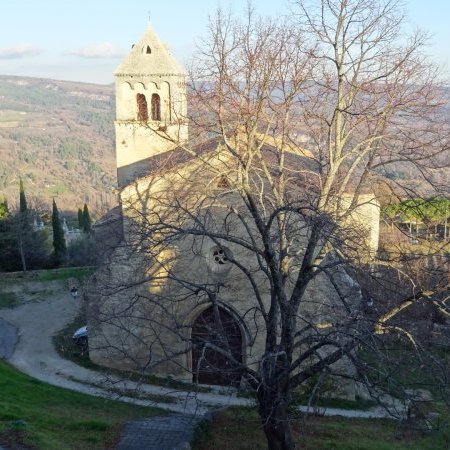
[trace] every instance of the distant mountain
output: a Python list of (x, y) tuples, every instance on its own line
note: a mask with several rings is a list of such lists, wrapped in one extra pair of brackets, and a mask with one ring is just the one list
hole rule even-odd
[(92, 211), (100, 213), (115, 203), (114, 189), (116, 180), (116, 170), (114, 146), (114, 89), (112, 85), (100, 85), (24, 77), (0, 76), (0, 194), (4, 195), (12, 206), (18, 202), (19, 176), (23, 178), (27, 195), (30, 199), (34, 197), (37, 202), (50, 206), (53, 196), (61, 210), (75, 211), (86, 202)]

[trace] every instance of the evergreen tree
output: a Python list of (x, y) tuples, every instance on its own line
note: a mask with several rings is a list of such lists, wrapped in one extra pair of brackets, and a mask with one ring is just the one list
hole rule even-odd
[(5, 219), (9, 214), (9, 210), (7, 200), (4, 198), (0, 198), (0, 220), (3, 219)]
[(83, 231), (84, 227), (83, 212), (81, 208), (78, 208), (78, 221), (79, 229), (82, 229)]
[(0, 196), (0, 271), (12, 271), (34, 269), (39, 269), (47, 267), (51, 244), (49, 238), (48, 230), (35, 230), (33, 226), (33, 218), (38, 217), (35, 211), (27, 205), (23, 185), (21, 181), (20, 188), (19, 209), (13, 213), (9, 212), (7, 200)]
[(0, 271), (7, 270), (20, 270), (21, 264), (18, 252), (15, 230), (15, 224), (12, 216), (9, 212), (7, 201), (3, 196), (0, 200)]
[(91, 226), (92, 222), (90, 216), (90, 215), (87, 204), (85, 202), (83, 210), (83, 230), (85, 233), (89, 233), (91, 229)]
[(19, 208), (21, 213), (25, 213), (27, 210), (27, 203), (24, 188), (23, 181), (21, 177), (20, 179), (19, 185), (20, 203), (20, 208)]
[(58, 264), (60, 264), (65, 260), (67, 253), (66, 243), (65, 241), (64, 234), (59, 216), (59, 212), (55, 200), (53, 199), (52, 221), (53, 235), (53, 243), (55, 259)]
[(0, 271), (16, 271), (24, 268), (23, 267), (19, 252), (16, 229), (15, 217), (10, 214), (8, 214), (0, 218)]
[(27, 255), (32, 239), (33, 229), (30, 220), (30, 215), (28, 209), (22, 177), (19, 182), (19, 210), (14, 219), (15, 221), (14, 229), (15, 229), (17, 245), (20, 256), (22, 268), (23, 272), (27, 270)]

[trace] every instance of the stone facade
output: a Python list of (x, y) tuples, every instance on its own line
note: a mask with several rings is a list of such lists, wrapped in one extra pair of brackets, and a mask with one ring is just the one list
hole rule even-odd
[[(85, 290), (88, 303), (88, 322), (90, 333), (90, 357), (96, 363), (117, 368), (136, 369), (191, 382), (195, 364), (191, 344), (193, 331), (197, 318), (215, 302), (228, 315), (234, 319), (240, 331), (240, 342), (243, 362), (256, 369), (264, 351), (266, 333), (260, 316), (252, 313), (257, 306), (253, 287), (243, 272), (229, 261), (237, 262), (254, 274), (264, 304), (269, 304), (270, 292), (266, 277), (258, 274), (258, 262), (254, 253), (239, 245), (193, 234), (164, 241), (157, 235), (158, 221), (174, 225), (181, 221), (187, 227), (189, 212), (212, 226), (220, 227), (224, 223), (232, 205), (239, 209), (237, 194), (227, 190), (222, 177), (230, 172), (228, 159), (222, 155), (220, 144), (213, 142), (197, 150), (194, 159), (179, 146), (187, 141), (186, 106), (184, 74), (150, 28), (116, 71), (117, 118), (116, 123), (118, 173), (123, 221), (122, 240), (108, 256)], [(342, 298), (350, 305), (358, 305), (362, 300), (360, 288), (343, 269), (335, 268), (326, 275), (318, 275), (308, 286), (301, 312), (301, 320), (306, 324), (340, 320), (340, 315), (347, 317), (349, 311), (342, 309)], [(373, 195), (366, 194), (347, 220), (350, 226), (363, 229), (366, 243), (371, 251), (377, 251), (379, 207)], [(151, 99), (155, 93), (161, 100), (158, 120), (144, 117), (139, 105), (140, 94)], [(308, 164), (308, 154), (294, 150), (291, 155), (293, 164)], [(243, 237), (247, 232), (239, 223), (229, 224), (234, 235)], [(350, 196), (343, 199), (344, 208), (350, 204)], [(196, 290), (195, 285), (212, 288)], [(153, 231), (146, 235), (145, 229)]]

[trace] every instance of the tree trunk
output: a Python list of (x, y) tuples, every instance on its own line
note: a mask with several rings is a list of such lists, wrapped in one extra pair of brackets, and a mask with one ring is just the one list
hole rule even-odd
[(287, 399), (283, 394), (267, 395), (258, 395), (260, 417), (261, 417), (263, 429), (267, 439), (268, 445), (268, 450), (295, 450), (295, 444), (292, 436), (292, 432), (289, 420), (287, 408)]

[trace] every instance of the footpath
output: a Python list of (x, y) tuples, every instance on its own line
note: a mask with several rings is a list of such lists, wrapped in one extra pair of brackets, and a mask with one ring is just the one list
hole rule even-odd
[[(68, 291), (57, 291), (47, 296), (45, 300), (26, 303), (11, 309), (0, 309), (0, 358), (4, 359), (21, 371), (35, 378), (53, 385), (92, 395), (141, 405), (158, 407), (176, 414), (129, 422), (124, 429), (118, 446), (118, 450), (129, 450), (156, 449), (161, 450), (188, 449), (195, 427), (210, 411), (230, 406), (252, 406), (253, 400), (237, 396), (235, 391), (223, 389), (212, 392), (181, 391), (165, 387), (132, 382), (79, 366), (71, 361), (61, 358), (53, 346), (52, 337), (78, 314), (81, 300), (72, 298)], [(385, 409), (377, 408), (367, 411), (357, 411), (332, 408), (321, 408), (319, 412), (324, 415), (337, 415), (356, 418), (386, 418), (391, 416)], [(300, 411), (311, 412), (307, 407), (299, 407)]]

